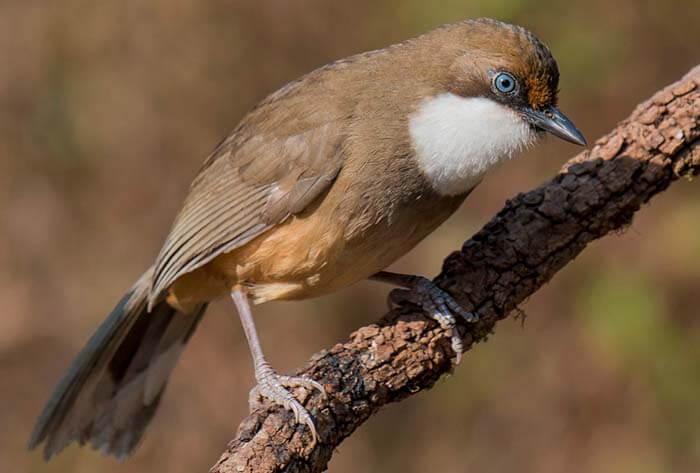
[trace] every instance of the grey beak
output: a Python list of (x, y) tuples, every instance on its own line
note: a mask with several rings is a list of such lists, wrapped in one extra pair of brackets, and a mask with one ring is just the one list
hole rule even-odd
[(552, 106), (547, 106), (540, 110), (529, 109), (523, 110), (528, 121), (539, 129), (546, 131), (566, 141), (586, 147), (586, 141), (582, 134), (570, 120), (561, 112), (556, 108)]

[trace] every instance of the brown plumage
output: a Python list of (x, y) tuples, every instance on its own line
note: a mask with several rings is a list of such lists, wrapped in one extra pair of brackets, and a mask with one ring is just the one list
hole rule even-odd
[[(276, 299), (297, 299), (324, 294), (374, 275), (408, 251), (452, 214), (471, 191), (471, 187), (446, 196), (416, 164), (414, 137), (409, 133), (409, 122), (426, 98), (447, 94), (458, 97), (487, 97), (505, 107), (538, 109), (555, 104), (558, 75), (557, 65), (546, 47), (525, 29), (491, 20), (473, 20), (443, 27), (416, 38), (381, 50), (360, 54), (325, 66), (280, 89), (261, 102), (215, 150), (202, 167), (153, 267), (141, 278), (83, 350), (38, 421), (29, 446), (46, 442), (45, 453), (47, 459), (72, 441), (87, 443), (123, 458), (137, 445), (156, 408), (174, 363), (209, 302), (242, 286), (256, 303)], [(523, 87), (517, 95), (502, 96), (494, 92), (492, 76), (499, 71), (509, 71)]]
[[(227, 294), (232, 284), (246, 284), (258, 301), (298, 298), (323, 294), (365, 278), (385, 267), (409, 250), (453, 212), (464, 198), (444, 199), (430, 193), (429, 188), (410, 161), (412, 152), (406, 119), (424, 97), (436, 94), (442, 87), (465, 96), (478, 95), (489, 81), (474, 81), (475, 62), (489, 61), (493, 68), (507, 67), (527, 80), (529, 97), (537, 108), (554, 100), (559, 72), (547, 49), (530, 33), (521, 28), (486, 20), (448, 26), (389, 48), (344, 59), (313, 72), (281, 89), (257, 106), (207, 160), (190, 193), (157, 260), (152, 302), (183, 275), (189, 274), (171, 288), (169, 301), (189, 305)], [(416, 219), (400, 213), (415, 211), (419, 201), (423, 215), (435, 215), (431, 223), (414, 229)], [(371, 243), (386, 246), (383, 231), (397, 249), (377, 260)], [(390, 89), (367, 87), (383, 77), (401, 77)], [(314, 242), (306, 255), (299, 251), (301, 241)], [(310, 211), (306, 207), (324, 192), (328, 195)], [(273, 226), (277, 230), (250, 242)], [(400, 242), (394, 239), (397, 234), (411, 235)], [(363, 266), (362, 257), (373, 260)]]

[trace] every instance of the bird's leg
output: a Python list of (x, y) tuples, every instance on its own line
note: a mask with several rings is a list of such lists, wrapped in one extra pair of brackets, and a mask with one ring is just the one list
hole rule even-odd
[(252, 316), (247, 296), (241, 287), (237, 286), (231, 291), (231, 296), (237, 309), (250, 349), (253, 360), (257, 385), (250, 391), (249, 402), (251, 411), (261, 404), (263, 397), (294, 412), (297, 422), (308, 426), (311, 432), (314, 445), (317, 440), (317, 432), (310, 414), (292, 394), (287, 388), (302, 387), (310, 390), (318, 389), (325, 398), (325, 390), (321, 384), (306, 377), (297, 377), (283, 376), (276, 373), (265, 360)]
[(451, 331), (451, 337), (452, 348), (456, 356), (455, 363), (459, 364), (463, 351), (463, 344), (456, 327), (456, 315), (461, 317), (468, 322), (476, 322), (479, 318), (474, 314), (464, 309), (446, 292), (438, 287), (430, 280), (424, 277), (381, 271), (370, 277), (370, 279), (399, 286), (405, 289), (394, 289), (389, 293), (388, 302), (391, 310), (395, 304), (406, 301), (419, 305), (432, 318), (440, 324), (440, 326)]

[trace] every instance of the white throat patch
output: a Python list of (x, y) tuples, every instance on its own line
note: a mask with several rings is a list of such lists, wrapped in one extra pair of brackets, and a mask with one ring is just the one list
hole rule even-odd
[(447, 92), (425, 100), (410, 118), (409, 130), (419, 167), (435, 190), (442, 195), (458, 195), (471, 189), (481, 180), (484, 174), (502, 161), (535, 142), (536, 134), (514, 111), (490, 99), (481, 97), (464, 98)]

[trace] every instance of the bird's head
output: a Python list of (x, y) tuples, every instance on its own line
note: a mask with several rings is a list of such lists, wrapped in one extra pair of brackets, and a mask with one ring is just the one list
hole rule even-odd
[(484, 97), (509, 108), (537, 131), (550, 133), (569, 142), (583, 146), (587, 144), (580, 131), (557, 107), (559, 72), (557, 64), (548, 47), (532, 33), (524, 28), (490, 19), (480, 19), (453, 25), (456, 43), (461, 45), (449, 69), (449, 74), (445, 86), (450, 92), (463, 97)]
[(434, 188), (443, 194), (455, 195), (466, 192), (479, 182), (485, 173), (500, 162), (533, 143), (546, 132), (575, 144), (586, 145), (585, 139), (575, 126), (557, 107), (559, 73), (557, 65), (549, 49), (525, 28), (483, 18), (446, 26), (416, 39), (414, 44), (421, 63), (429, 90), (420, 97), (409, 121), (411, 140), (421, 169)]

